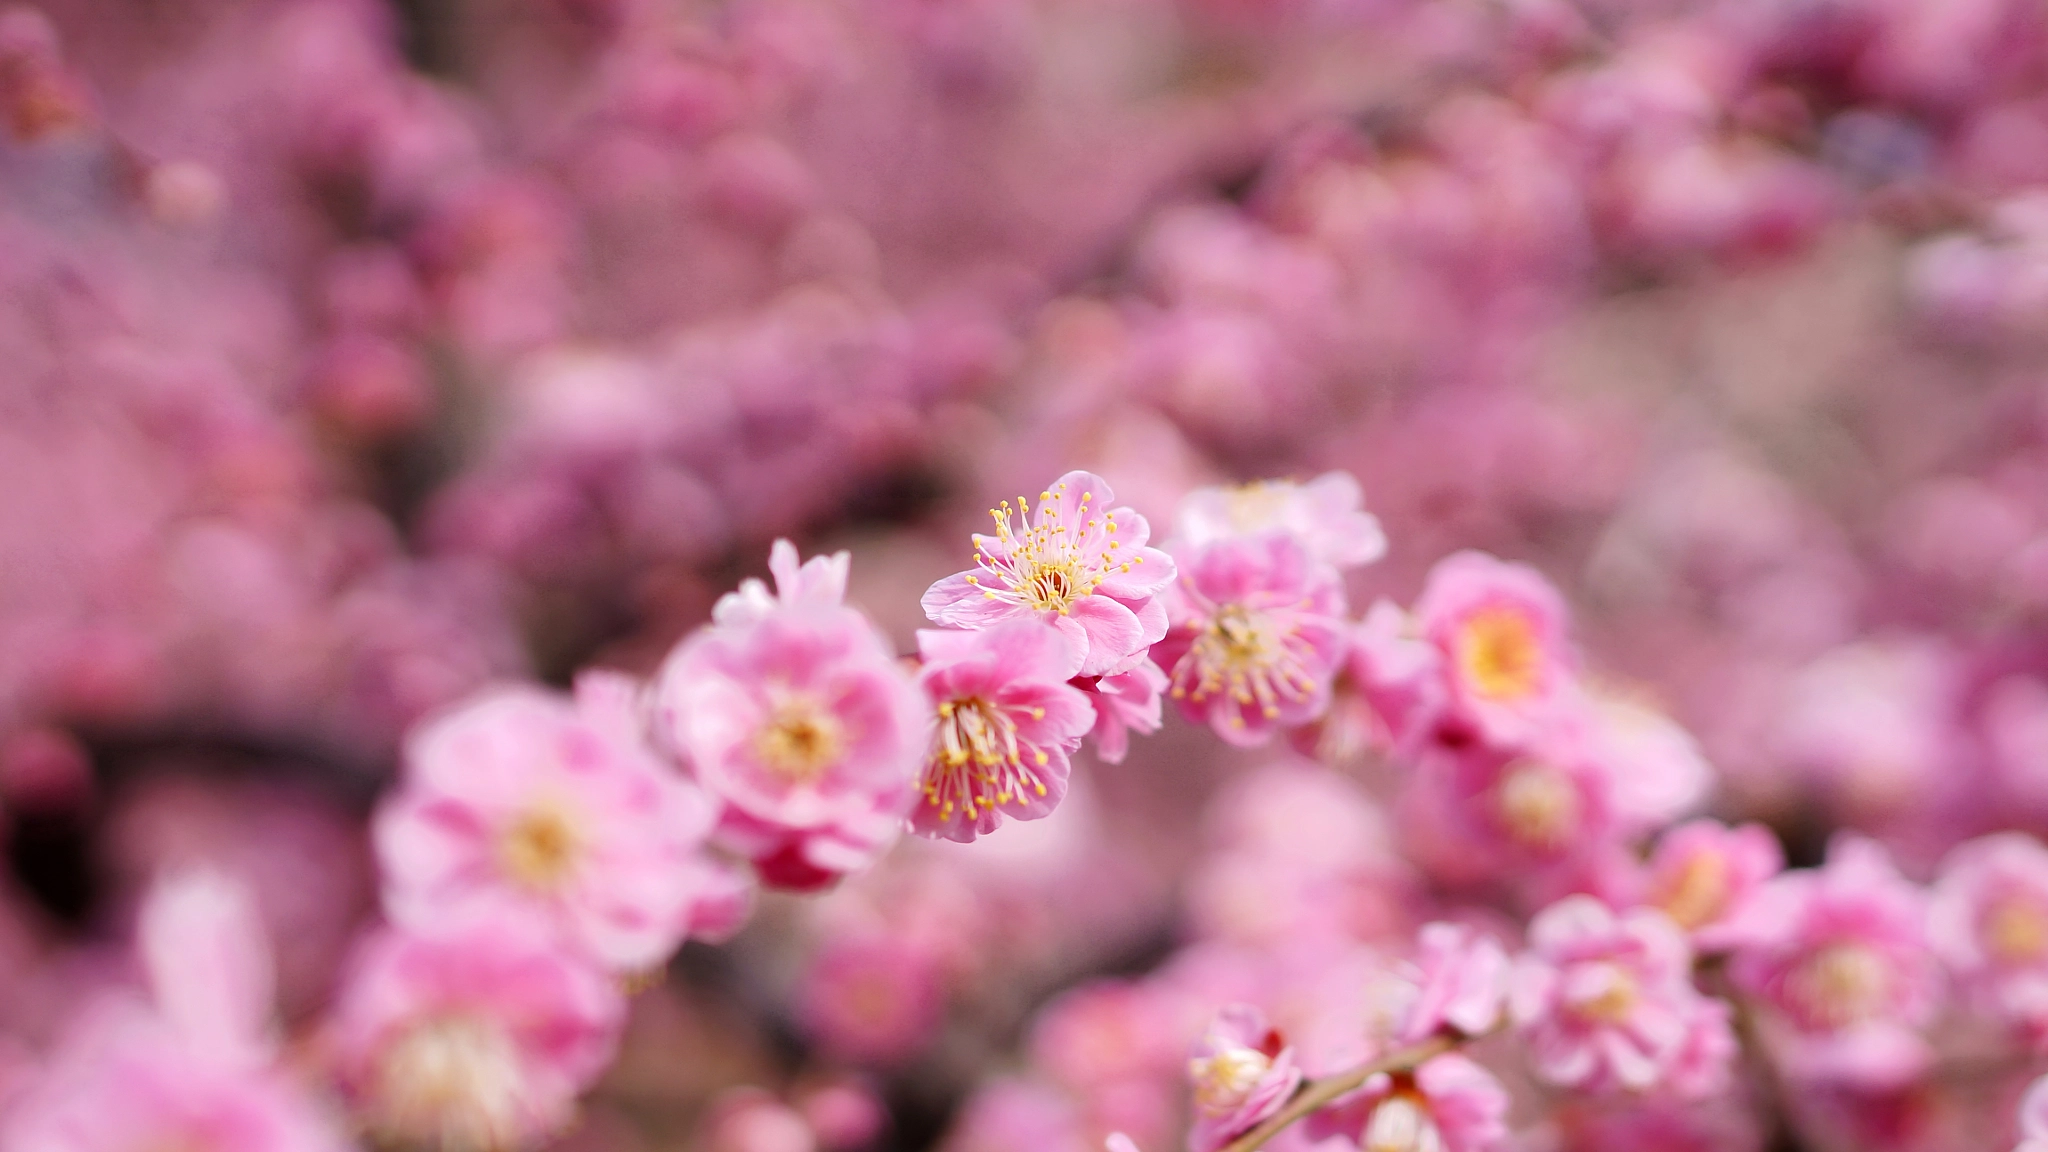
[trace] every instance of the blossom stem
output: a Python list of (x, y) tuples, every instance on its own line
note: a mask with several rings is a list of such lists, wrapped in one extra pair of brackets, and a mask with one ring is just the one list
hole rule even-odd
[(1253, 1152), (1290, 1125), (1360, 1087), (1376, 1075), (1410, 1070), (1463, 1044), (1469, 1038), (1448, 1033), (1439, 1033), (1345, 1072), (1305, 1083), (1281, 1110), (1223, 1148), (1219, 1152)]

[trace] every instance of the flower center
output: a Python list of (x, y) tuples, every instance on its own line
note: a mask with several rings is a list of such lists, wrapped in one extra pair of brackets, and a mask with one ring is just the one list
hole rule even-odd
[(1403, 1089), (1395, 1092), (1379, 1103), (1368, 1119), (1361, 1141), (1362, 1152), (1444, 1152), (1445, 1144), (1426, 1103), (1413, 1090)]
[[(1280, 702), (1301, 700), (1316, 692), (1317, 680), (1306, 668), (1307, 644), (1274, 615), (1237, 604), (1224, 604), (1217, 609), (1172, 672), (1171, 696), (1199, 703), (1221, 694), (1243, 709), (1255, 709), (1267, 719), (1278, 717)], [(1233, 717), (1234, 724), (1242, 726), (1242, 717)]]
[(1723, 909), (1729, 893), (1727, 862), (1720, 852), (1702, 851), (1692, 855), (1678, 869), (1661, 880), (1653, 904), (1663, 909), (1681, 928), (1692, 929), (1712, 921)]
[(1511, 764), (1494, 792), (1499, 821), (1510, 836), (1525, 847), (1546, 853), (1566, 848), (1581, 823), (1581, 799), (1576, 785), (1565, 773), (1546, 763), (1525, 760)]
[(1808, 1028), (1832, 1031), (1879, 1016), (1890, 988), (1890, 974), (1885, 959), (1874, 950), (1861, 944), (1839, 943), (1822, 948), (1786, 977), (1786, 1000)]
[(463, 1014), (427, 1019), (412, 1026), (385, 1051), (375, 1074), (372, 1123), (396, 1142), (436, 1147), (444, 1152), (484, 1152), (516, 1146), (522, 1135), (520, 1122), (525, 1085), (517, 1049), (505, 1026), (495, 1021)]
[(1506, 606), (1480, 609), (1465, 620), (1455, 643), (1457, 660), (1465, 680), (1476, 694), (1489, 700), (1513, 700), (1531, 695), (1540, 687), (1542, 676), (1542, 647), (1535, 628), (1527, 613)]
[(1265, 1074), (1270, 1070), (1272, 1062), (1263, 1052), (1247, 1047), (1227, 1046), (1209, 1056), (1191, 1059), (1189, 1066), (1197, 1106), (1211, 1115), (1227, 1114), (1243, 1104)]
[[(1047, 788), (1037, 769), (1048, 764), (1049, 754), (1019, 741), (1017, 722), (1005, 709), (975, 696), (939, 703), (938, 721), (922, 785), (926, 804), (940, 809), (940, 820), (949, 820), (957, 810), (973, 820), (982, 810), (1047, 795)], [(1034, 718), (1042, 718), (1044, 710), (1033, 708)]]
[(1985, 919), (1982, 932), (1989, 949), (1997, 959), (2009, 964), (2023, 964), (2038, 961), (2048, 954), (2048, 913), (2036, 902), (2019, 896), (1998, 902)]
[(1601, 963), (1584, 973), (1585, 987), (1577, 991), (1572, 1002), (1573, 1011), (1582, 1018), (1591, 1022), (1611, 1026), (1621, 1025), (1628, 1020), (1640, 999), (1639, 985), (1629, 973), (1617, 965)]
[(572, 873), (581, 845), (581, 838), (569, 812), (560, 804), (545, 801), (522, 812), (503, 832), (499, 841), (499, 859), (506, 874), (521, 886), (535, 890), (549, 890), (558, 887)]
[(844, 750), (845, 736), (842, 723), (816, 699), (807, 695), (793, 694), (776, 702), (755, 737), (754, 750), (761, 763), (775, 773), (793, 782), (813, 782), (839, 760)]
[(1097, 517), (1090, 505), (1093, 493), (1082, 493), (1078, 522), (1065, 522), (1052, 492), (1042, 492), (1036, 525), (1032, 523), (1028, 499), (1019, 495), (1015, 511), (1007, 501), (989, 513), (995, 522), (996, 537), (992, 543), (977, 535), (975, 564), (993, 580), (986, 586), (979, 575), (968, 575), (968, 582), (982, 588), (985, 597), (1040, 611), (1052, 611), (1066, 616), (1074, 602), (1088, 595), (1113, 572), (1129, 572), (1143, 557), (1120, 560), (1114, 512)]

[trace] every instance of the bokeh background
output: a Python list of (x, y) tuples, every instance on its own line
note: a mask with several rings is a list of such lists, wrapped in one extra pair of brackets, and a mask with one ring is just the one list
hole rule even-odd
[[(362, 826), (410, 721), (487, 683), (602, 666), (643, 673), (782, 537), (854, 553), (852, 598), (910, 651), (923, 587), (960, 567), (986, 507), (1075, 466), (1097, 471), (1160, 526), (1193, 485), (1348, 469), (1392, 540), (1387, 560), (1352, 576), (1351, 603), (1412, 599), (1430, 563), (1462, 546), (1533, 562), (1567, 593), (1592, 665), (1686, 723), (1721, 773), (1715, 811), (1770, 823), (1802, 864), (1841, 826), (1874, 832), (1919, 876), (1953, 843), (1992, 828), (2048, 829), (2048, 11), (2024, 0), (51, 0), (0, 12), (0, 799), (9, 875), (0, 889), (0, 1037), (25, 1062), (114, 971), (141, 886), (164, 867), (204, 860), (254, 884), (278, 951), (286, 1019), (310, 1019), (376, 895)], [(564, 1143), (576, 1149), (1092, 1149), (1106, 1128), (1172, 1133), (1172, 1092), (1124, 1070), (1180, 1060), (1139, 981), (1191, 938), (1257, 943), (1307, 906), (1370, 935), (1404, 925), (1405, 868), (1368, 793), (1333, 800), (1280, 751), (1234, 752), (1174, 719), (1117, 767), (1082, 758), (1065, 807), (970, 847), (907, 841), (878, 869), (819, 899), (769, 898), (737, 942), (694, 946), (636, 999), (625, 1051)], [(1982, 1099), (1933, 1093), (1899, 1104), (1899, 1146), (1990, 1147), (2009, 1121)], [(1370, 781), (1366, 742), (1333, 723), (1314, 752)], [(792, 1104), (809, 1131), (758, 1129), (742, 1085)], [(1325, 859), (1287, 858), (1306, 818), (1324, 820)]]

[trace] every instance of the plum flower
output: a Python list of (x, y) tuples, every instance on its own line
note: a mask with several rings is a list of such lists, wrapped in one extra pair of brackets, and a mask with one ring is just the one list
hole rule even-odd
[(1474, 1037), (1490, 1031), (1501, 1018), (1511, 963), (1496, 939), (1468, 925), (1434, 921), (1421, 927), (1412, 957), (1391, 957), (1365, 950), (1332, 967), (1318, 984), (1320, 1009), (1301, 1039), (1303, 1071), (1316, 1077), (1339, 1073), (1441, 1032)]
[(155, 881), (139, 913), (136, 948), (150, 990), (147, 1003), (121, 994), (93, 1004), (72, 1021), (46, 1066), (10, 1104), (0, 1134), (0, 1147), (46, 1152), (100, 1152), (105, 1149), (200, 1148), (222, 1152), (343, 1152), (348, 1146), (335, 1119), (279, 1065), (271, 1022), (274, 975), (271, 953), (252, 896), (241, 883), (211, 871), (190, 871)]
[(1065, 795), (1071, 755), (1097, 720), (1086, 694), (1069, 684), (1080, 654), (1066, 634), (1033, 620), (1018, 620), (978, 632), (922, 631), (917, 635), (923, 664), (919, 679), (938, 715), (920, 786), (921, 797), (911, 812), (911, 827), (920, 834), (965, 842), (994, 830), (1004, 818), (1035, 819), (1049, 814)]
[(1411, 1072), (1373, 1075), (1360, 1089), (1308, 1118), (1305, 1135), (1318, 1141), (1341, 1140), (1363, 1152), (1483, 1152), (1500, 1146), (1506, 1137), (1507, 1092), (1489, 1072), (1463, 1055), (1445, 1054), (1422, 1063)]
[(1567, 633), (1567, 612), (1557, 590), (1532, 567), (1502, 561), (1483, 553), (1468, 551), (1451, 554), (1435, 566), (1414, 609), (1422, 636), (1440, 651), (1450, 713), (1493, 741), (1509, 742), (1529, 736), (1542, 719), (1570, 695), (1575, 683)]
[(1661, 912), (1643, 907), (1618, 915), (1594, 897), (1570, 896), (1539, 913), (1530, 926), (1529, 950), (1516, 961), (1510, 996), (1511, 1014), (1525, 1038), (1539, 1076), (1555, 1084), (1591, 1091), (1618, 1089), (1641, 1091), (1660, 1085), (1699, 1084), (1711, 1080), (1704, 1070), (1686, 1065), (1686, 1058), (1702, 1051), (1733, 1051), (1703, 1042), (1700, 1028), (1727, 1027), (1726, 1014), (1698, 994), (1691, 982), (1691, 951), (1682, 932)]
[(1168, 683), (1167, 675), (1149, 657), (1125, 672), (1097, 678), (1077, 677), (1072, 683), (1087, 695), (1096, 717), (1090, 733), (1097, 757), (1105, 763), (1120, 764), (1128, 753), (1129, 733), (1149, 734), (1158, 731), (1162, 722), (1162, 698)]
[(1250, 1005), (1236, 1004), (1223, 1007), (1195, 1047), (1188, 1064), (1197, 1115), (1188, 1137), (1190, 1152), (1213, 1152), (1280, 1110), (1301, 1082), (1302, 1074), (1278, 1032), (1270, 1028), (1263, 1013)]
[(1332, 471), (1303, 484), (1285, 480), (1264, 480), (1233, 487), (1210, 487), (1191, 491), (1178, 506), (1175, 522), (1175, 539), (1195, 549), (1218, 540), (1284, 533), (1300, 541), (1315, 561), (1341, 569), (1372, 564), (1386, 553), (1387, 541), (1378, 519), (1363, 510), (1359, 484), (1349, 473)]
[(997, 534), (974, 534), (976, 570), (953, 574), (931, 585), (921, 602), (931, 620), (947, 627), (978, 629), (1021, 617), (1048, 621), (1079, 643), (1082, 654), (1078, 675), (1109, 676), (1132, 669), (1167, 631), (1166, 609), (1156, 598), (1174, 581), (1174, 562), (1166, 553), (1146, 546), (1150, 529), (1144, 517), (1127, 507), (1112, 507), (1113, 493), (1107, 483), (1093, 474), (1074, 470), (1040, 494), (1035, 520), (1026, 497), (991, 511)]
[(1803, 1077), (1866, 1087), (1896, 1086), (1916, 1074), (1930, 1056), (1919, 1029), (1936, 1010), (1940, 976), (1926, 936), (1925, 894), (1899, 875), (1881, 845), (1846, 834), (1835, 839), (1823, 869), (1785, 872), (1766, 883), (1729, 928), (1741, 942), (1728, 969), (1737, 986), (1767, 1007), (1771, 1038), (1787, 1071)]
[(377, 816), (375, 831), (387, 912), (400, 925), (421, 926), (489, 904), (511, 904), (545, 916), (593, 962), (618, 971), (658, 966), (692, 927), (732, 927), (735, 886), (700, 856), (716, 807), (701, 790), (655, 759), (627, 734), (595, 724), (587, 711), (620, 692), (604, 678), (593, 677), (582, 683), (584, 710), (565, 698), (535, 688), (511, 687), (488, 692), (425, 724), (407, 742), (403, 785)]
[(2037, 1045), (2048, 1040), (2048, 848), (2023, 833), (2000, 833), (1964, 843), (1950, 854), (1933, 889), (1928, 911), (1931, 943), (1967, 992), (1992, 1015), (2021, 1027)]
[(1231, 743), (1249, 745), (1266, 741), (1277, 726), (1297, 726), (1317, 719), (1329, 706), (1331, 686), (1345, 652), (1344, 596), (1336, 571), (1314, 561), (1298, 541), (1276, 534), (1249, 539), (1225, 538), (1186, 556), (1178, 581), (1165, 596), (1173, 626), (1156, 651), (1171, 680), (1170, 694), (1190, 718), (1205, 720), (1218, 735)]
[(816, 888), (865, 865), (896, 836), (915, 798), (915, 785), (927, 731), (927, 704), (873, 625), (856, 611), (821, 597), (786, 596), (785, 601), (702, 630), (681, 644), (665, 663), (653, 692), (655, 723), (670, 745), (686, 757), (698, 782), (723, 804), (717, 840), (753, 860), (764, 881), (784, 887)]
[(1726, 927), (1764, 882), (1784, 869), (1783, 854), (1775, 835), (1768, 828), (1753, 824), (1732, 828), (1711, 820), (1698, 820), (1673, 828), (1660, 837), (1650, 859), (1644, 902), (1660, 909), (1691, 935), (1695, 948), (1719, 950), (1733, 945)]
[(1433, 871), (1460, 881), (1549, 879), (1574, 865), (1594, 860), (1614, 844), (1620, 832), (1609, 772), (1581, 731), (1561, 727), (1525, 749), (1476, 744), (1460, 748), (1434, 747), (1421, 759), (1407, 798), (1410, 832)]
[(776, 584), (776, 592), (771, 594), (762, 580), (750, 577), (742, 581), (736, 591), (723, 595), (713, 607), (713, 620), (719, 624), (742, 624), (756, 621), (770, 614), (779, 606), (806, 604), (837, 606), (843, 603), (850, 566), (850, 553), (841, 551), (830, 556), (817, 556), (801, 563), (795, 546), (788, 540), (778, 538), (771, 547), (769, 567)]
[(455, 1152), (486, 1152), (530, 1146), (561, 1129), (572, 1118), (576, 1096), (596, 1078), (613, 1054), (624, 1014), (623, 996), (613, 980), (560, 948), (546, 925), (511, 913), (434, 926), (422, 932), (386, 929), (367, 942), (347, 978), (330, 1023), (339, 1074), (371, 1130), (383, 1139)]

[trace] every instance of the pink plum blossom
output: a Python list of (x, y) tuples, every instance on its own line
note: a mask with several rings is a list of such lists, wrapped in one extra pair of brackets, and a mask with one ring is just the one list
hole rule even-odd
[(1527, 565), (1504, 562), (1480, 552), (1464, 551), (1437, 562), (1414, 609), (1421, 635), (1440, 651), (1450, 714), (1495, 741), (1512, 741), (1526, 737), (1573, 692), (1575, 660), (1567, 637), (1568, 616), (1561, 596), (1543, 576)]
[(1223, 1007), (1195, 1047), (1187, 1065), (1193, 1088), (1196, 1117), (1188, 1138), (1191, 1152), (1214, 1152), (1279, 1110), (1301, 1083), (1302, 1073), (1278, 1032), (1270, 1028), (1263, 1013), (1249, 1005), (1235, 1004)]
[(723, 804), (717, 840), (753, 861), (766, 883), (812, 889), (865, 866), (897, 835), (915, 800), (917, 774), (928, 732), (928, 704), (873, 625), (855, 610), (819, 599), (800, 599), (695, 633), (669, 656), (653, 689), (655, 725), (687, 759), (697, 781)]
[(1442, 675), (1443, 656), (1436, 647), (1421, 637), (1416, 619), (1389, 600), (1375, 600), (1362, 620), (1352, 626), (1348, 647), (1347, 669), (1350, 683), (1377, 717), (1379, 742), (1391, 752), (1409, 754), (1445, 709), (1448, 695)]
[(1005, 818), (1036, 819), (1050, 814), (1065, 794), (1071, 755), (1098, 720), (1086, 694), (1069, 684), (1081, 654), (1068, 634), (1034, 620), (1020, 620), (973, 632), (920, 630), (918, 639), (923, 665), (918, 678), (938, 715), (920, 786), (921, 796), (911, 814), (911, 828), (922, 834), (966, 843), (995, 829)]
[(743, 580), (736, 591), (721, 596), (712, 609), (715, 623), (738, 625), (757, 621), (771, 614), (777, 607), (804, 604), (838, 606), (843, 603), (850, 566), (850, 553), (843, 551), (827, 556), (816, 556), (800, 563), (796, 547), (787, 539), (776, 539), (771, 548), (769, 565), (777, 590), (772, 594), (760, 579), (752, 577)]
[(1344, 593), (1334, 570), (1315, 561), (1298, 541), (1281, 533), (1252, 538), (1225, 538), (1182, 555), (1179, 579), (1165, 596), (1172, 628), (1155, 650), (1171, 681), (1170, 694), (1190, 718), (1205, 720), (1216, 734), (1233, 744), (1254, 745), (1269, 739), (1276, 727), (1301, 725), (1317, 719), (1329, 706), (1331, 687), (1345, 652)]
[(1521, 749), (1475, 744), (1460, 748), (1431, 747), (1418, 764), (1406, 802), (1411, 820), (1405, 830), (1413, 839), (1418, 855), (1437, 873), (1464, 882), (1498, 879), (1520, 882), (1550, 879), (1574, 867), (1598, 863), (1624, 832), (1617, 813), (1610, 770), (1583, 728), (1559, 728), (1547, 733), (1545, 739)]
[(1149, 658), (1139, 662), (1128, 671), (1098, 678), (1077, 677), (1072, 683), (1086, 693), (1097, 717), (1090, 734), (1098, 758), (1105, 763), (1120, 764), (1128, 753), (1130, 732), (1149, 734), (1158, 730), (1162, 723), (1162, 700), (1168, 684), (1166, 673)]
[(1303, 484), (1284, 480), (1263, 480), (1237, 486), (1200, 488), (1184, 496), (1175, 517), (1175, 543), (1196, 549), (1218, 540), (1281, 533), (1297, 539), (1315, 561), (1341, 569), (1371, 564), (1386, 554), (1387, 540), (1377, 518), (1363, 510), (1360, 486), (1349, 473), (1329, 472)]
[(1507, 1092), (1491, 1073), (1467, 1057), (1453, 1053), (1434, 1057), (1409, 1072), (1373, 1075), (1360, 1089), (1308, 1118), (1305, 1126), (1309, 1137), (1324, 1141), (1339, 1141), (1362, 1152), (1487, 1152), (1502, 1145), (1507, 1136), (1506, 1115), (1509, 1100)]
[(1993, 1016), (2019, 1026), (2036, 1045), (2048, 1041), (2048, 849), (2026, 834), (2006, 831), (1967, 842), (1951, 851), (1931, 892), (1928, 923), (1930, 942), (1965, 991)]
[(923, 595), (923, 608), (935, 623), (974, 630), (1019, 617), (1047, 620), (1075, 639), (1083, 651), (1079, 675), (1106, 676), (1130, 670), (1167, 631), (1166, 609), (1157, 599), (1174, 581), (1174, 561), (1166, 553), (1146, 546), (1150, 528), (1144, 517), (1127, 507), (1112, 507), (1113, 492), (1105, 481), (1091, 473), (1069, 472), (1040, 494), (1035, 520), (1026, 499), (1020, 496), (1014, 513), (1008, 501), (991, 513), (997, 523), (995, 536), (974, 534), (976, 569), (940, 579)]
[(1678, 1080), (1691, 1085), (1709, 1081), (1705, 1071), (1686, 1063), (1688, 1056), (1732, 1054), (1732, 1045), (1716, 1048), (1697, 1033), (1700, 1028), (1727, 1027), (1727, 1015), (1700, 995), (1691, 984), (1691, 952), (1682, 932), (1661, 912), (1643, 907), (1618, 915), (1597, 899), (1583, 895), (1569, 897), (1539, 913), (1530, 926), (1529, 950), (1516, 961), (1510, 997), (1511, 1011), (1540, 1077), (1553, 1083), (1590, 1091), (1618, 1089), (1641, 1091)]
[(103, 1152), (110, 1149), (202, 1148), (214, 1152), (343, 1152), (350, 1147), (336, 1118), (319, 1105), (314, 1094), (279, 1070), (224, 1057), (219, 1051), (197, 1045), (158, 1018), (112, 1008), (83, 1015), (49, 1065), (12, 1103), (0, 1128), (0, 1146), (23, 1152)]
[(1732, 828), (1711, 820), (1698, 820), (1670, 829), (1660, 837), (1650, 858), (1644, 902), (1660, 909), (1690, 935), (1696, 948), (1717, 951), (1731, 945), (1726, 926), (1741, 913), (1746, 903), (1765, 881), (1783, 871), (1783, 854), (1776, 837), (1769, 829), (1755, 823)]
[(1471, 926), (1441, 921), (1423, 925), (1410, 956), (1388, 955), (1365, 949), (1334, 964), (1314, 984), (1317, 1007), (1312, 1021), (1303, 1028), (1299, 1045), (1304, 1072), (1318, 1077), (1343, 1072), (1439, 1033), (1476, 1037), (1490, 1031), (1503, 1015), (1511, 965), (1505, 951), (1493, 937)]
[(1763, 1004), (1782, 1065), (1795, 1077), (1879, 1088), (1904, 1082), (1924, 1067), (1930, 1051), (1919, 1031), (1939, 1006), (1940, 974), (1927, 937), (1925, 893), (1899, 875), (1885, 850), (1873, 841), (1844, 833), (1834, 839), (1824, 868), (1784, 872), (1765, 883), (1728, 929), (1740, 943), (1728, 970), (1737, 987)]
[(412, 931), (388, 928), (372, 936), (358, 953), (328, 1024), (339, 1076), (371, 1131), (383, 1139), (448, 1148), (527, 1148), (571, 1122), (577, 1095), (593, 1081), (613, 1056), (624, 1015), (623, 993), (609, 976), (563, 950), (545, 924), (514, 915), (496, 914)]
[[(423, 926), (502, 902), (549, 917), (572, 944), (602, 966), (622, 971), (658, 966), (692, 928), (727, 927), (733, 920), (734, 889), (700, 855), (716, 814), (713, 802), (698, 788), (652, 757), (618, 722), (600, 723), (570, 700), (535, 688), (511, 687), (490, 692), (428, 722), (408, 740), (403, 783), (379, 813), (375, 827), (387, 912), (402, 926)], [(627, 689), (593, 677), (583, 687), (585, 708), (616, 707)]]
[(147, 1004), (121, 993), (96, 1000), (71, 1020), (47, 1064), (10, 1103), (0, 1127), (0, 1147), (38, 1152), (100, 1152), (105, 1149), (194, 1147), (225, 1152), (342, 1152), (348, 1145), (335, 1118), (279, 1064), (272, 1023), (274, 978), (270, 952), (249, 889), (224, 874), (196, 869), (156, 879), (143, 902), (135, 943), (150, 992)]

